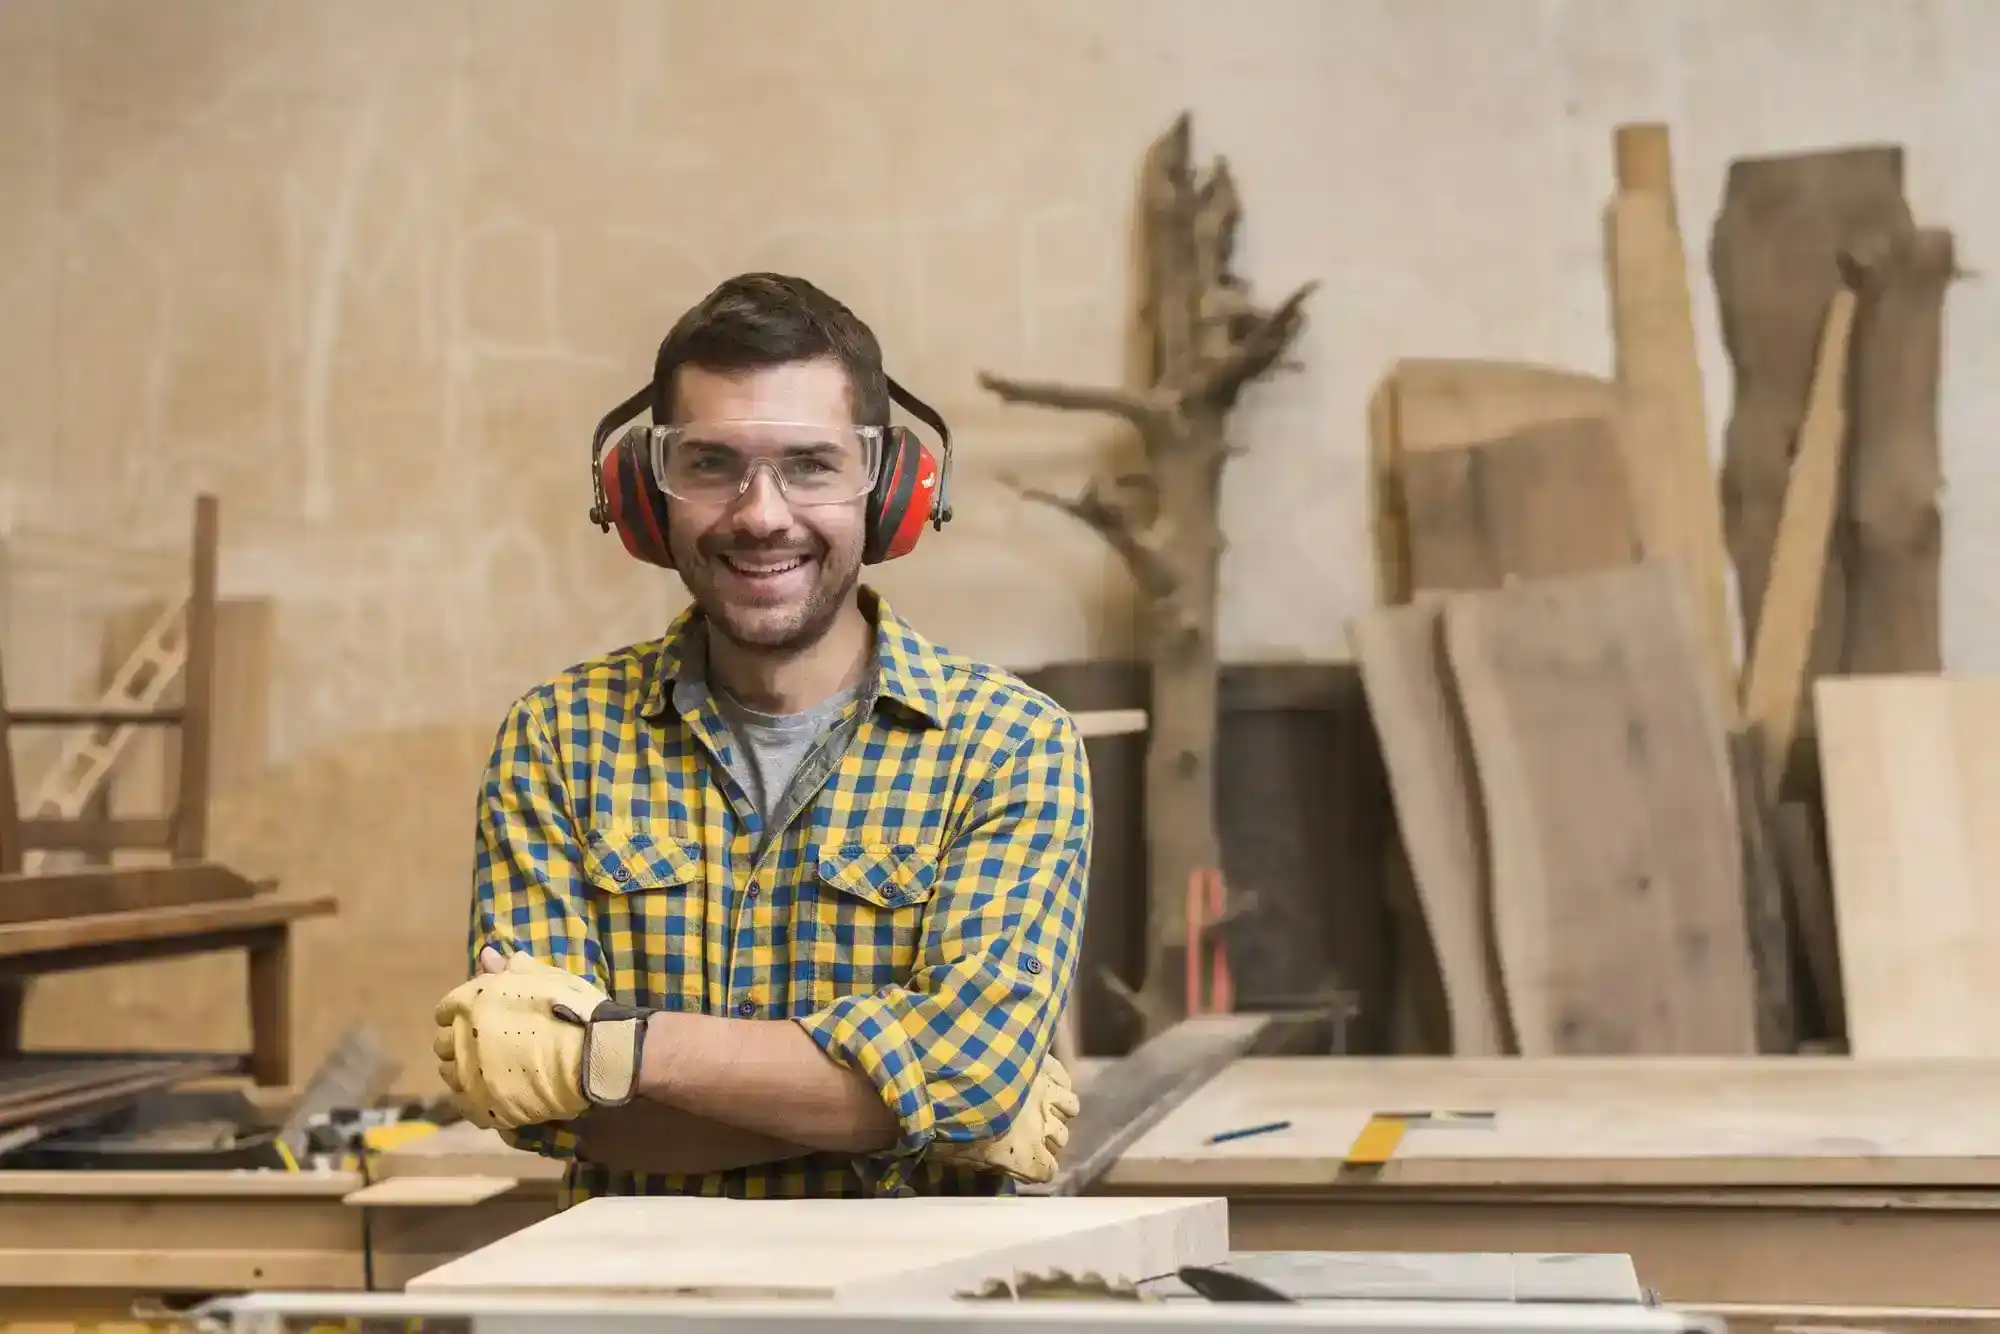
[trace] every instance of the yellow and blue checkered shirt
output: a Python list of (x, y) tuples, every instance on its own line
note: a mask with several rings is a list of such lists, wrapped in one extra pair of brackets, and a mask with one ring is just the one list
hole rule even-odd
[(577, 1136), (564, 1124), (527, 1127), (508, 1135), (517, 1146), (570, 1161), (567, 1196), (674, 1193), (752, 1197), (854, 1196), (907, 1188), (921, 1194), (996, 1194), (1008, 1189), (1005, 1178), (922, 1161), (929, 1144), (1002, 1135), (1023, 1102), (1068, 994), (1080, 941), (1092, 822), (1087, 758), (1074, 722), (1057, 704), (1007, 672), (937, 648), (899, 619), (865, 586), (861, 604), (876, 628), (875, 666), (855, 700), (809, 754), (768, 832), (729, 770), (731, 735), (703, 682), (705, 622), (690, 608), (661, 637), (578, 665), (523, 695), (500, 726), (480, 796), (468, 967), (486, 944), (565, 966), (630, 1005), (800, 1023), (832, 1058), (870, 1079), (901, 1123), (900, 1143), (880, 1157), (825, 1153), (701, 1176), (636, 1175), (577, 1159)]

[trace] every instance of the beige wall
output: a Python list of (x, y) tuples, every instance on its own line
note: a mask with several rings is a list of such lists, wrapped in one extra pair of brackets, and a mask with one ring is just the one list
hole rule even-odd
[[(1080, 481), (1107, 437), (1099, 423), (995, 407), (973, 384), (978, 368), (1091, 380), (1118, 375), (1132, 170), (1148, 139), (1187, 105), (1203, 151), (1229, 153), (1248, 205), (1242, 267), (1266, 298), (1309, 276), (1322, 280), (1295, 374), (1253, 392), (1227, 488), (1226, 651), (1243, 659), (1339, 654), (1344, 618), (1368, 599), (1363, 402), (1375, 376), (1397, 355), (1495, 356), (1609, 368), (1597, 212), (1609, 185), (1609, 127), (1626, 118), (1672, 123), (1715, 421), (1726, 415), (1727, 382), (1701, 250), (1728, 156), (1866, 139), (1905, 141), (1918, 214), (1957, 229), (1965, 264), (1983, 269), (2000, 234), (2000, 183), (1987, 164), (2000, 8), (1976, 0), (1626, 4), (1515, 0), (1036, 0), (943, 6), (911, 0), (185, 2), (14, 0), (0, 7), (0, 532), (9, 554), (4, 646), (16, 695), (65, 695), (96, 666), (100, 607), (144, 596), (179, 559), (195, 488), (223, 496), (224, 592), (277, 600), (271, 783), (228, 799), (217, 843), (351, 903), (345, 927), (318, 933), (320, 966), (389, 968), (421, 996), (455, 968), (471, 785), (497, 713), (518, 690), (578, 657), (658, 629), (681, 595), (585, 522), (589, 427), (646, 375), (658, 336), (682, 308), (728, 272), (770, 266), (814, 276), (876, 325), (900, 377), (947, 412), (963, 440), (956, 524), (878, 579), (902, 609), (952, 645), (1014, 664), (1119, 651), (1129, 629), (1121, 574), (1091, 535), (994, 484), (1003, 468)], [(1991, 570), (2000, 559), (2000, 455), (1982, 438), (2000, 403), (1988, 366), (2000, 320), (1994, 287), (1974, 282), (1953, 291), (1947, 357), (1947, 661), (2000, 670)], [(158, 994), (65, 980), (60, 991), (117, 1031), (165, 1032)], [(233, 1004), (228, 975), (187, 965), (185, 980), (198, 1007)], [(371, 995), (362, 1007), (415, 1036), (406, 999)], [(350, 1011), (330, 1003), (301, 1017), (311, 1049)], [(356, 850), (377, 829), (396, 841), (374, 857)]]

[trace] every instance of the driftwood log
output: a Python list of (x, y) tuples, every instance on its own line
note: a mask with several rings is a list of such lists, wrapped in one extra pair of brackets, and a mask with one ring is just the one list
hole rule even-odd
[[(1737, 577), (1744, 643), (1754, 642), (1767, 586), (1778, 527), (1828, 305), (1842, 281), (1839, 258), (1911, 228), (1911, 215), (1904, 197), (1904, 152), (1894, 145), (1867, 146), (1738, 159), (1731, 162), (1709, 249), (1723, 342), (1733, 367), (1734, 396), (1725, 433), (1721, 481), (1727, 546)], [(1810, 676), (1841, 670), (1846, 574), (1840, 541), (1828, 553)]]
[(1144, 979), (1137, 993), (1112, 987), (1136, 1006), (1146, 1032), (1157, 1031), (1187, 1012), (1184, 967), (1187, 887), (1194, 871), (1221, 867), (1213, 781), (1217, 715), (1217, 605), (1220, 562), (1224, 547), (1219, 518), (1220, 477), (1231, 450), (1225, 420), (1245, 386), (1276, 368), (1302, 325), (1305, 302), (1316, 284), (1306, 283), (1273, 309), (1259, 309), (1231, 265), (1242, 205), (1226, 162), (1220, 159), (1197, 181), (1192, 159), (1190, 117), (1184, 112), (1148, 150), (1141, 181), (1141, 373), (1137, 388), (1100, 387), (1018, 380), (982, 373), (979, 384), (1006, 403), (1109, 414), (1137, 429), (1145, 464), (1136, 474), (1094, 483), (1072, 498), (1013, 481), (1021, 495), (1071, 514), (1100, 534), (1126, 561), (1142, 599), (1152, 680), (1145, 791), (1148, 856), (1147, 943)]
[(1957, 274), (1952, 233), (1941, 228), (1919, 228), (1878, 239), (1852, 252), (1847, 272), (1857, 295), (1850, 382), (1853, 432), (1838, 539), (1847, 573), (1840, 667), (1847, 674), (1941, 672), (1941, 493), (1943, 483), (1939, 433), (1943, 311), (1947, 288)]

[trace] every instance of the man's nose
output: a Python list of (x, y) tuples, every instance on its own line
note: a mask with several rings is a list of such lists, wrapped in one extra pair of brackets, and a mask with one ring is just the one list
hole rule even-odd
[(792, 525), (790, 512), (774, 469), (760, 462), (753, 467), (734, 509), (736, 524), (741, 530), (760, 536), (769, 536), (789, 530)]

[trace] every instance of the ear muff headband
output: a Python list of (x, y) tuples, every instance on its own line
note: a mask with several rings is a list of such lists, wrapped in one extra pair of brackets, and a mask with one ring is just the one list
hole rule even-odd
[[(868, 498), (863, 562), (878, 563), (905, 555), (916, 547), (926, 521), (939, 531), (953, 517), (947, 494), (953, 451), (949, 427), (934, 409), (890, 378), (886, 384), (891, 400), (939, 435), (942, 458), (936, 457), (913, 432), (902, 426), (886, 426), (877, 481)], [(593, 502), (588, 518), (603, 531), (616, 530), (623, 546), (634, 558), (668, 569), (675, 568), (666, 537), (668, 499), (653, 475), (643, 429), (630, 430), (607, 450), (611, 435), (634, 421), (653, 401), (655, 385), (650, 382), (601, 418), (593, 434), (591, 466)]]

